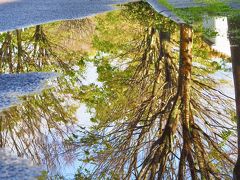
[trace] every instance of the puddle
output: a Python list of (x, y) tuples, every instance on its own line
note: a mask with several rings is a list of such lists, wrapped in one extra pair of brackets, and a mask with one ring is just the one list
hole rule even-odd
[[(226, 179), (230, 178), (236, 157), (237, 147), (236, 121), (234, 105), (234, 92), (231, 66), (230, 37), (237, 36), (238, 27), (228, 27), (230, 16), (219, 16), (207, 14), (200, 18), (194, 13), (200, 11), (192, 1), (181, 2), (173, 1), (164, 6), (156, 0), (142, 2), (102, 0), (38, 1), (28, 0), (0, 1), (0, 73), (0, 179), (15, 179), (13, 172), (19, 172), (17, 179), (22, 179), (27, 173), (30, 179), (40, 175), (40, 179), (125, 179), (139, 179), (158, 178), (176, 179), (179, 169), (184, 137), (191, 133), (190, 153), (194, 163), (185, 157), (185, 174), (190, 176), (191, 172), (188, 166), (194, 167), (198, 177)], [(190, 109), (191, 122), (188, 127), (193, 127), (186, 133), (182, 116), (183, 96), (179, 90), (181, 83), (179, 73), (181, 66), (179, 53), (182, 49), (179, 23), (187, 22), (192, 20), (191, 27), (193, 31), (193, 43), (189, 56), (192, 60), (190, 85), (181, 88), (190, 87)], [(238, 8), (238, 3), (231, 3), (231, 7)], [(209, 165), (209, 169), (204, 168), (201, 163)], [(180, 9), (187, 6), (196, 9)], [(120, 3), (127, 3), (119, 6), (112, 6)], [(172, 6), (179, 8), (174, 10)], [(204, 163), (200, 158), (204, 157)]]

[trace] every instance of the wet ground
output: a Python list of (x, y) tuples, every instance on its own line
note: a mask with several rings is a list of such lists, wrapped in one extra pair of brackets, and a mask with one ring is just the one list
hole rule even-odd
[[(115, 9), (113, 5), (129, 2), (128, 1), (122, 0), (114, 1), (116, 0), (71, 0), (67, 1), (63, 0), (53, 0), (49, 1), (43, 0), (15, 0), (11, 1), (5, 0), (7, 1), (0, 1), (0, 31), (2, 32), (12, 30), (19, 28), (23, 28), (43, 23), (56, 21), (64, 19), (79, 19), (90, 16)], [(58, 75), (55, 73), (42, 73), (36, 72), (38, 73), (10, 74), (4, 74), (0, 75), (0, 111), (5, 110), (22, 102), (21, 97), (28, 95), (39, 93), (44, 89), (51, 87), (47, 85), (50, 80)], [(31, 162), (14, 156), (2, 149), (0, 152), (0, 179), (7, 180), (30, 180), (37, 176), (41, 175), (40, 169), (30, 165)]]
[[(104, 83), (98, 81), (98, 71), (104, 70), (98, 64), (98, 60), (109, 56), (109, 53), (99, 52), (93, 56), (90, 52), (86, 58), (86, 52), (82, 52), (93, 48), (91, 43), (85, 41), (89, 36), (93, 36), (91, 28), (95, 28), (95, 24), (87, 21), (79, 21), (75, 20), (99, 14), (103, 12), (114, 10), (116, 4), (131, 2), (131, 0), (51, 0), (0, 0), (0, 32), (11, 31), (13, 47), (12, 53), (17, 56), (16, 32), (15, 29), (23, 28), (22, 34), (24, 38), (22, 44), (27, 52), (23, 58), (26, 62), (22, 65), (28, 67), (33, 65), (29, 63), (29, 59), (36, 62), (42, 60), (28, 72), (28, 71), (17, 74), (9, 74), (7, 60), (3, 66), (7, 67), (5, 73), (0, 75), (0, 147), (8, 147), (13, 152), (9, 153), (2, 149), (0, 151), (0, 179), (8, 180), (31, 179), (41, 174), (41, 169), (49, 170), (49, 175), (61, 174), (72, 179), (80, 164), (74, 159), (72, 154), (63, 153), (72, 150), (67, 144), (69, 136), (75, 133), (77, 127), (82, 126), (89, 128), (93, 124), (92, 119), (92, 115), (96, 112), (91, 108), (87, 108), (86, 104), (81, 102), (81, 98), (87, 101), (88, 105), (103, 94), (98, 92), (88, 99), (88, 97), (78, 97), (85, 91), (84, 86), (92, 88), (102, 88)], [(158, 4), (158, 0), (148, 0), (148, 3), (157, 11), (178, 23), (183, 21), (164, 7)], [(42, 24), (42, 38), (44, 39), (36, 40), (37, 25)], [(188, 4), (193, 5), (191, 1), (186, 1), (186, 5), (172, 0), (172, 4), (177, 7), (184, 7)], [(29, 161), (16, 157), (10, 153), (16, 153), (20, 156), (30, 159), (36, 163), (33, 167)], [(69, 19), (74, 21), (62, 21), (55, 24), (44, 24), (46, 23)], [(35, 56), (32, 48), (37, 46), (36, 50), (39, 55)], [(109, 78), (107, 73), (106, 77), (101, 75), (103, 82)], [(2, 42), (6, 34), (3, 34), (0, 39)], [(238, 3), (231, 5), (238, 8)], [(232, 93), (232, 86), (231, 88), (227, 91)], [(83, 61), (90, 61), (84, 65)], [(42, 63), (42, 68), (37, 66)], [(94, 66), (93, 59), (96, 61)], [(230, 47), (223, 46), (226, 49)], [(79, 38), (82, 34), (84, 37)], [(41, 168), (37, 165), (41, 164)]]
[(41, 175), (41, 168), (37, 167), (34, 165), (32, 165), (32, 162), (25, 159), (22, 159), (16, 156), (14, 156), (6, 150), (2, 149), (0, 149), (0, 179), (3, 180), (31, 180), (35, 178), (33, 177), (37, 177)]
[[(43, 0), (5, 0), (0, 3), (0, 32), (2, 31), (13, 30), (17, 28), (26, 27), (39, 24), (56, 21), (58, 20), (75, 19), (83, 18), (88, 16), (92, 16), (96, 14), (112, 10), (114, 9), (114, 5), (130, 2), (139, 1), (137, 0), (80, 0), (67, 0), (69, 1), (61, 0), (53, 0), (49, 1)], [(179, 23), (183, 21), (177, 17), (177, 16), (166, 8), (158, 3), (158, 0), (146, 0), (155, 10)], [(193, 0), (185, 0), (180, 2), (178, 1), (172, 0), (168, 2), (174, 7), (179, 8), (191, 7), (196, 5)], [(240, 3), (235, 1), (230, 1), (230, 6), (234, 8), (240, 8)]]
[(70, 19), (77, 19), (82, 18), (104, 12), (109, 11), (114, 9), (113, 4), (119, 4), (129, 2), (132, 0), (67, 0), (69, 1), (63, 0), (17, 0), (15, 1), (6, 1), (0, 5), (0, 31), (12, 30), (18, 28), (45, 23), (48, 22), (52, 22), (57, 20)]
[(0, 105), (0, 111), (1, 111), (12, 106), (12, 105), (16, 105), (21, 102), (20, 101), (21, 96), (23, 96), (41, 92), (44, 89), (48, 87), (47, 85), (47, 81), (50, 81), (51, 78), (57, 77), (57, 73), (27, 73), (23, 74), (17, 74), (19, 75), (13, 74), (1, 74), (0, 77), (0, 100), (1, 98)]

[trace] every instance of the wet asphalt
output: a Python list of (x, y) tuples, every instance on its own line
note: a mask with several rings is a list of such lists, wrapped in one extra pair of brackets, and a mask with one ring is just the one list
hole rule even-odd
[(78, 19), (104, 12), (109, 11), (114, 9), (114, 5), (129, 2), (132, 0), (16, 0), (12, 2), (8, 2), (0, 4), (0, 32), (17, 29), (18, 28), (27, 27), (32, 25), (43, 24), (41, 23), (51, 22), (59, 20), (72, 19)]
[[(4, 0), (2, 4), (0, 0), (0, 32), (6, 31), (29, 26), (34, 25), (60, 20), (71, 19), (78, 19), (104, 12), (109, 11), (114, 9), (114, 5), (119, 4), (135, 1), (139, 0)], [(156, 11), (160, 12), (164, 15), (169, 17), (177, 23), (183, 22), (171, 12), (164, 7), (158, 3), (158, 0), (147, 0), (148, 3), (154, 7)], [(194, 6), (193, 0), (168, 0), (172, 5), (178, 8), (181, 8), (189, 6)], [(234, 8), (240, 8), (240, 2), (232, 0), (229, 4)]]

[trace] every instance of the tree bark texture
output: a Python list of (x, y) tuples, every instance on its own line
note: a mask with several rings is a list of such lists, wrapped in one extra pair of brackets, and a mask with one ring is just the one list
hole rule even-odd
[(233, 175), (235, 180), (240, 180), (240, 36), (239, 38), (240, 32), (240, 16), (238, 15), (239, 16), (232, 17), (228, 19), (229, 33), (229, 37), (231, 48), (231, 49), (232, 69), (234, 82), (235, 92), (236, 111), (237, 121), (238, 146), (238, 158), (234, 168), (234, 175)]
[(181, 106), (180, 104), (181, 112), (181, 116), (183, 132), (183, 145), (179, 165), (179, 169), (178, 178), (179, 180), (183, 180), (184, 178), (184, 174), (186, 167), (186, 162), (187, 160), (190, 168), (192, 179), (196, 179), (196, 174), (194, 166), (193, 158), (190, 152), (191, 151), (190, 118), (190, 106), (191, 88), (191, 84), (192, 62), (192, 37), (193, 33), (192, 28), (185, 24), (181, 24), (180, 27), (180, 52), (179, 73), (179, 82), (178, 86), (181, 99)]

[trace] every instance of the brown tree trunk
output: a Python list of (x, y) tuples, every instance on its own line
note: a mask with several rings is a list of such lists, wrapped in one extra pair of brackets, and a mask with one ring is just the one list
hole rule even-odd
[(34, 40), (35, 41), (34, 44), (34, 51), (33, 56), (35, 59), (37, 51), (37, 46), (39, 42), (41, 39), (41, 26), (39, 25), (37, 25), (35, 29)]
[(0, 74), (2, 74), (3, 70), (2, 71), (3, 61), (3, 45), (0, 49)]
[(13, 73), (13, 69), (12, 54), (12, 44), (11, 46), (12, 42), (12, 37), (10, 33), (11, 32), (7, 32), (7, 38), (6, 36), (7, 40), (7, 46), (8, 52), (7, 59), (9, 67), (9, 72), (12, 73)]
[(7, 41), (5, 38), (4, 42), (3, 42), (1, 47), (0, 48), (0, 74), (3, 73), (3, 67), (6, 54), (7, 42)]
[(228, 19), (229, 31), (229, 36), (231, 47), (232, 67), (233, 75), (235, 90), (236, 111), (237, 119), (237, 123), (238, 141), (238, 158), (234, 168), (234, 175), (233, 175), (235, 180), (240, 180), (240, 40), (239, 36), (240, 32), (240, 16), (236, 16)]
[(16, 30), (17, 38), (17, 46), (18, 50), (17, 61), (17, 73), (21, 72), (23, 70), (22, 63), (22, 54), (23, 52), (22, 47), (22, 43), (21, 30)]
[(181, 116), (183, 131), (183, 147), (180, 159), (179, 166), (178, 179), (180, 180), (184, 179), (184, 174), (186, 167), (185, 168), (187, 160), (190, 168), (192, 179), (196, 179), (196, 174), (193, 159), (191, 152), (191, 148), (190, 117), (190, 106), (191, 88), (192, 56), (192, 28), (188, 26), (185, 24), (181, 24), (180, 27), (180, 57), (179, 76), (179, 80), (178, 85), (179, 91), (181, 98)]

